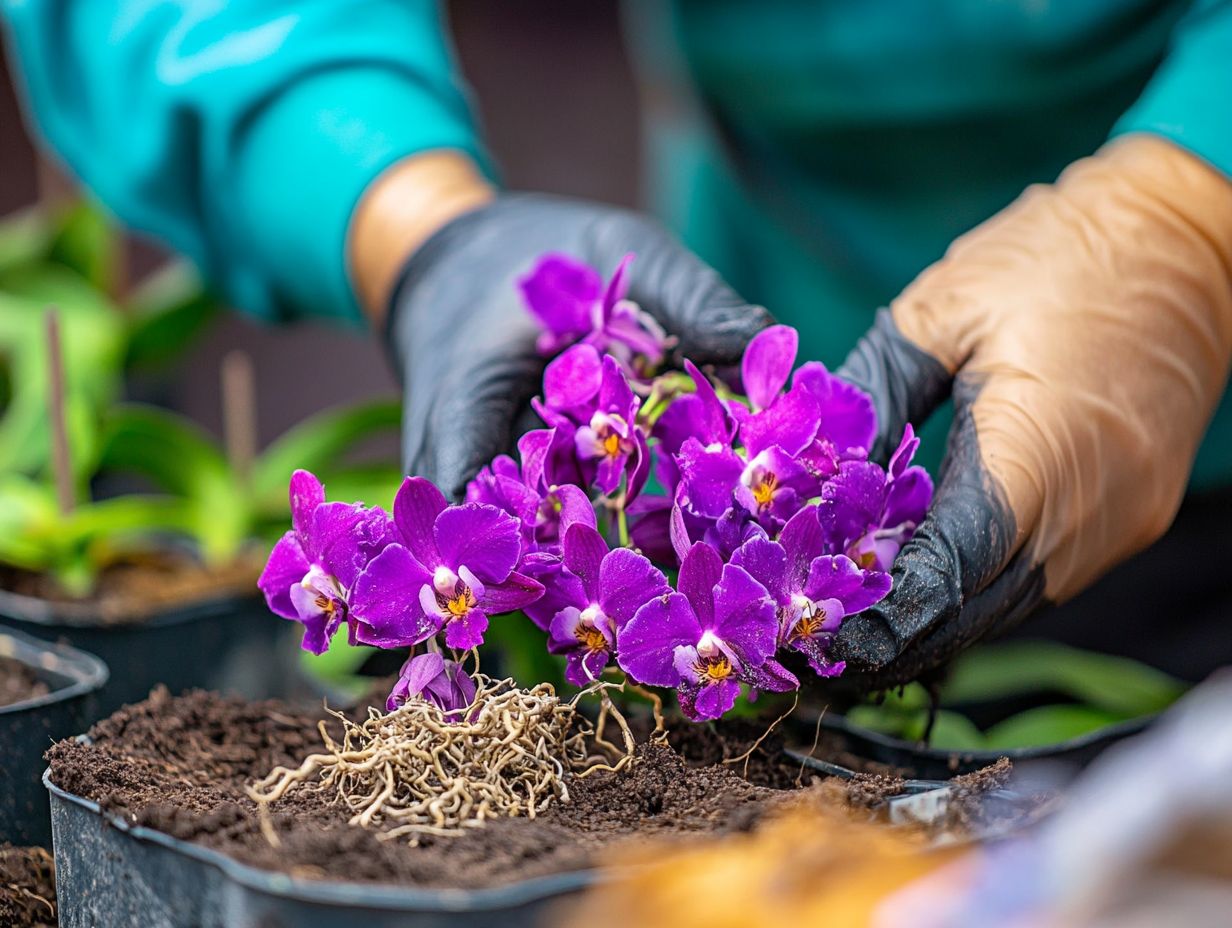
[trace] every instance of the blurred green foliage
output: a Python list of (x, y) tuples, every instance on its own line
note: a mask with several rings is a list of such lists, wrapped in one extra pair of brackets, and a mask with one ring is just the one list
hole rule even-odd
[[(1021, 641), (979, 646), (958, 657), (938, 696), (938, 706), (929, 740), (931, 746), (948, 750), (1003, 750), (1057, 743), (1096, 731), (1109, 725), (1162, 712), (1185, 692), (1185, 684), (1160, 671), (1130, 659), (1101, 654), (1046, 641)], [(857, 725), (911, 742), (922, 742), (928, 725), (930, 699), (924, 687), (912, 684), (886, 695), (881, 703), (860, 705), (848, 711), (847, 718)], [(981, 731), (962, 710), (978, 705), (1019, 699), (1045, 702), (1012, 715)]]
[[(126, 374), (168, 368), (221, 311), (190, 266), (172, 261), (120, 297), (123, 282), (122, 239), (99, 209), (84, 201), (56, 211), (34, 209), (0, 220), (0, 563), (53, 576), (68, 594), (87, 595), (99, 570), (124, 555), (187, 542), (207, 563), (220, 564), (237, 558), (248, 544), (270, 542), (288, 527), (287, 483), (295, 467), (309, 468), (327, 481), (333, 498), (391, 500), (401, 475), (395, 461), (350, 464), (351, 448), (378, 432), (398, 429), (399, 405), (383, 401), (352, 409), (327, 410), (292, 429), (251, 462), (250, 474), (238, 475), (214, 438), (187, 419), (160, 408), (121, 403)], [(61, 513), (54, 489), (47, 314), (52, 307), (59, 315), (65, 378), (64, 416), (69, 443), (75, 501), (70, 513)], [(91, 495), (95, 478), (121, 473), (139, 475), (143, 491), (96, 501)]]

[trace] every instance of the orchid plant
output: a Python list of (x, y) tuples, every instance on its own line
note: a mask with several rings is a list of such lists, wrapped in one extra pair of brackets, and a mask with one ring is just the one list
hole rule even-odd
[(542, 329), (539, 350), (551, 356), (535, 406), (546, 427), (525, 434), (518, 443), (519, 460), (501, 455), (475, 477), (461, 503), (452, 504), (424, 477), (406, 477), (389, 511), (327, 500), (317, 478), (300, 470), (290, 483), (294, 526), (274, 549), (259, 583), (273, 612), (304, 626), (303, 648), (321, 654), (344, 625), (349, 642), (412, 650), (387, 708), (419, 696), (452, 713), (465, 709), (476, 689), (459, 665), (464, 653), (480, 646), (493, 617), (521, 610), (546, 632), (549, 650), (567, 656), (567, 680), (582, 687), (607, 674), (623, 674), (636, 684), (675, 690), (684, 713), (693, 720), (716, 719), (732, 708), (741, 691), (794, 691), (801, 681), (781, 660), (792, 653), (817, 677), (837, 677), (845, 668), (830, 652), (844, 619), (880, 601), (891, 588), (890, 563), (924, 516), (934, 489), (926, 471), (910, 463), (919, 443), (909, 426), (886, 469), (867, 459), (877, 425), (870, 397), (813, 361), (796, 368), (798, 334), (788, 326), (771, 326), (750, 342), (740, 366), (738, 391), (684, 360), (684, 373), (663, 370), (673, 342), (655, 322), (624, 296), (633, 256), (626, 257), (605, 284), (596, 270), (561, 254), (545, 256), (519, 284), (527, 307)]

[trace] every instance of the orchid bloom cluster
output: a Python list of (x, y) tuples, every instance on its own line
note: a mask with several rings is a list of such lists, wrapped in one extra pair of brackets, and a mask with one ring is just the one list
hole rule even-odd
[(795, 651), (818, 677), (835, 677), (845, 669), (829, 652), (844, 619), (875, 604), (890, 591), (890, 563), (924, 516), (934, 489), (926, 471), (910, 463), (919, 443), (909, 426), (886, 469), (867, 459), (877, 424), (869, 397), (813, 361), (796, 368), (797, 333), (786, 325), (767, 328), (748, 345), (739, 372), (739, 391), (684, 361), (685, 373), (662, 371), (672, 343), (655, 321), (624, 296), (632, 255), (623, 260), (606, 286), (597, 271), (564, 255), (549, 255), (520, 282), (524, 299), (543, 330), (538, 348), (551, 356), (535, 408), (546, 425), (518, 442), (519, 459), (499, 456), (469, 484), (464, 502), (452, 504), (424, 477), (406, 478), (389, 512), (328, 501), (313, 475), (297, 471), (291, 482), (293, 527), (274, 548), (260, 584), (274, 613), (304, 624), (303, 648), (321, 654), (344, 623), (350, 642), (389, 648), (428, 648), (408, 660), (388, 706), (418, 697), (458, 714), (474, 699), (475, 685), (460, 666), (459, 655), (481, 645), (491, 617), (520, 610), (547, 632), (549, 650), (567, 657), (566, 679), (580, 687), (619, 671), (638, 684), (675, 689), (684, 713), (694, 720), (715, 719), (730, 710), (741, 690), (787, 692), (801, 685), (781, 659)]

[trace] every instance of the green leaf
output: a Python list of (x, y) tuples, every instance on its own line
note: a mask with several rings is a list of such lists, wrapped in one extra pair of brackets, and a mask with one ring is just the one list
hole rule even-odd
[(955, 663), (952, 674), (942, 691), (942, 704), (949, 706), (964, 703), (995, 700), (1027, 694), (1053, 692), (1066, 695), (1078, 702), (1127, 718), (1154, 714), (1168, 707), (1185, 691), (1185, 685), (1171, 676), (1141, 663), (1124, 658), (1085, 651), (1052, 642), (1024, 641), (983, 646), (968, 652)]
[[(263, 507), (285, 505), (287, 487), (292, 473), (297, 469), (305, 469), (320, 475), (332, 469), (338, 470), (342, 458), (360, 442), (382, 431), (395, 430), (400, 426), (401, 414), (400, 404), (395, 401), (378, 401), (354, 407), (328, 410), (311, 417), (290, 430), (269, 446), (258, 458), (254, 466), (252, 487), (254, 495)], [(327, 489), (332, 499), (351, 499), (341, 495), (330, 485)]]
[(72, 272), (50, 264), (36, 263), (0, 272), (0, 363), (6, 367), (10, 396), (0, 418), (0, 472), (18, 471), (30, 474), (48, 473), (51, 446), (48, 398), (50, 389), (45, 317), (48, 305), (55, 305), (59, 312), (65, 372), (65, 405), (74, 473), (82, 484), (93, 471), (98, 440), (97, 421), (102, 409), (120, 392), (121, 323), (111, 304)]
[(0, 220), (0, 272), (25, 264), (45, 259), (50, 249), (53, 231), (51, 222), (45, 211), (36, 206), (9, 215)]
[(986, 749), (987, 745), (986, 737), (971, 720), (959, 713), (947, 710), (938, 710), (929, 739), (929, 746), (942, 750), (970, 751)]
[(1044, 706), (1024, 711), (993, 726), (983, 735), (987, 748), (993, 750), (1005, 750), (1054, 744), (1086, 734), (1123, 720), (1124, 715), (1095, 707), (1069, 704)]
[(47, 543), (58, 522), (58, 512), (53, 493), (50, 488), (19, 474), (0, 474), (0, 562), (33, 571), (44, 571), (50, 568), (54, 560), (54, 548)]
[[(320, 656), (301, 650), (300, 655), (301, 666), (308, 676), (325, 684), (327, 689), (336, 690), (351, 698), (362, 696), (372, 686), (373, 678), (358, 673), (364, 662), (379, 649), (362, 645), (351, 645), (347, 640), (345, 625), (332, 639), (328, 650)], [(272, 616), (270, 621), (282, 621)]]
[(102, 293), (116, 292), (121, 266), (121, 241), (110, 221), (95, 204), (83, 201), (66, 209), (54, 219), (56, 229), (49, 250), (49, 259), (74, 271)]
[(223, 455), (207, 433), (190, 421), (165, 410), (150, 406), (128, 405), (117, 407), (109, 417), (100, 462), (100, 469), (142, 474), (160, 489), (191, 503), (191, 533), (200, 545), (203, 558), (212, 563), (220, 563), (237, 556), (247, 538), (252, 521), (250, 498), (237, 483)]
[(188, 262), (173, 261), (145, 279), (134, 291), (127, 304), (130, 323), (125, 364), (126, 368), (151, 368), (166, 364), (183, 353), (189, 345), (196, 341), (220, 311), (219, 303), (207, 294), (197, 273)]

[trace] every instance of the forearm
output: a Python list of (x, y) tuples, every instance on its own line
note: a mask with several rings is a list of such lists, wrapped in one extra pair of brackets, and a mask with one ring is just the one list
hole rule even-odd
[(450, 149), (481, 157), (434, 2), (427, 0), (373, 0), (344, 4), (329, 2), (139, 3), (132, 0), (29, 1), (4, 7), (31, 112), (42, 134), (73, 171), (128, 225), (159, 237), (194, 260), (236, 306), (269, 319), (311, 314), (361, 319), (347, 269), (347, 234), (353, 211), (361, 196), (388, 167), (418, 152)]
[(364, 312), (375, 330), (381, 330), (393, 287), (406, 261), (436, 230), (454, 218), (489, 202), (494, 196), (493, 188), (470, 158), (456, 149), (421, 153), (399, 161), (374, 180), (365, 191), (354, 212), (348, 229), (347, 250), (351, 281)]

